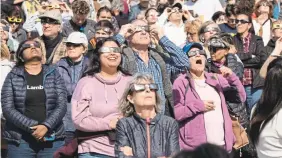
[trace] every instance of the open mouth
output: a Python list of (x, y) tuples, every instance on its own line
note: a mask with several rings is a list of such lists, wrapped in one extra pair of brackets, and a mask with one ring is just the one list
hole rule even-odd
[(118, 58), (116, 57), (112, 57), (114, 56), (107, 58), (110, 60), (116, 60)]
[(203, 60), (200, 59), (196, 60), (196, 64), (202, 65), (202, 61)]

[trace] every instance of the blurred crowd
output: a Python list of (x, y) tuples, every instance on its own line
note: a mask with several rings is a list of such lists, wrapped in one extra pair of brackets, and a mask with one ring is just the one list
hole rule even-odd
[(282, 127), (279, 123), (282, 119), (282, 5), (281, 0), (1, 0), (1, 79), (0, 83), (1, 93), (0, 113), (1, 117), (1, 158), (109, 158), (113, 157), (124, 158), (257, 158), (282, 158)]

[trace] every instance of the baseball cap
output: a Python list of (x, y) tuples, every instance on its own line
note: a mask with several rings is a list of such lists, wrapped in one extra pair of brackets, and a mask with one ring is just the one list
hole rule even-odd
[(48, 18), (56, 20), (61, 24), (62, 22), (62, 18), (61, 14), (59, 10), (50, 10), (45, 12), (39, 16), (40, 20), (42, 18)]
[(172, 8), (176, 7), (180, 9), (182, 9), (182, 4), (178, 2), (174, 3), (171, 7)]
[(199, 43), (188, 43), (190, 44), (186, 44), (183, 48), (183, 52), (186, 54), (193, 48), (197, 48), (201, 50), (203, 50), (203, 46)]
[(66, 41), (64, 42), (67, 43), (82, 44), (84, 44), (86, 47), (88, 44), (88, 40), (85, 34), (80, 32), (72, 32), (68, 37)]

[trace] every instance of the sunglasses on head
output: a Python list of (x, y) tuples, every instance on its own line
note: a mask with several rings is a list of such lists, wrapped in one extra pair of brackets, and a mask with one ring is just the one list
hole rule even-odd
[(215, 38), (213, 38), (209, 40), (208, 43), (208, 47), (211, 54), (217, 53), (215, 52), (219, 49), (229, 49), (229, 45), (221, 39)]
[(236, 22), (235, 20), (236, 24), (242, 24), (251, 23), (249, 21), (242, 19), (241, 20), (237, 19), (236, 18)]
[(158, 89), (158, 88), (157, 84), (153, 83), (149, 84), (133, 84), (133, 90), (137, 92), (141, 92), (146, 90), (146, 86), (147, 87), (152, 91), (157, 91)]
[(204, 50), (197, 50), (193, 51), (189, 51), (187, 54), (188, 57), (190, 58), (195, 56), (199, 54), (200, 55), (202, 55), (206, 56), (206, 54)]
[(35, 41), (34, 43), (26, 43), (22, 45), (22, 50), (24, 50), (32, 47), (36, 48), (40, 48), (41, 46), (39, 42)]
[(282, 29), (282, 24), (273, 24), (272, 29)]
[(121, 53), (121, 49), (118, 47), (101, 47), (98, 52), (101, 53), (110, 53), (112, 52), (117, 53)]
[(56, 20), (48, 18), (41, 18), (41, 23), (44, 24), (61, 24)]
[(21, 18), (12, 17), (8, 17), (8, 22), (11, 23), (21, 23), (23, 19)]
[(76, 47), (74, 48), (79, 47), (83, 44), (77, 43), (73, 43), (67, 42), (66, 45), (68, 47)]

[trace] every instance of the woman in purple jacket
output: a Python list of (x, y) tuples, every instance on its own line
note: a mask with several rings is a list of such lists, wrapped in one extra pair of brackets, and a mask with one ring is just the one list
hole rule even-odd
[(204, 143), (212, 143), (221, 146), (230, 152), (235, 141), (232, 129), (232, 123), (228, 111), (223, 92), (223, 89), (234, 85), (238, 90), (241, 101), (245, 101), (246, 95), (243, 87), (238, 77), (228, 68), (220, 69), (221, 75), (217, 74), (209, 73), (204, 70), (206, 62), (206, 54), (200, 43), (194, 43), (185, 46), (183, 50), (188, 55), (190, 63), (190, 68), (188, 72), (179, 76), (175, 81), (173, 87), (175, 120), (176, 119), (179, 123), (180, 128), (179, 139), (181, 149), (191, 150)]

